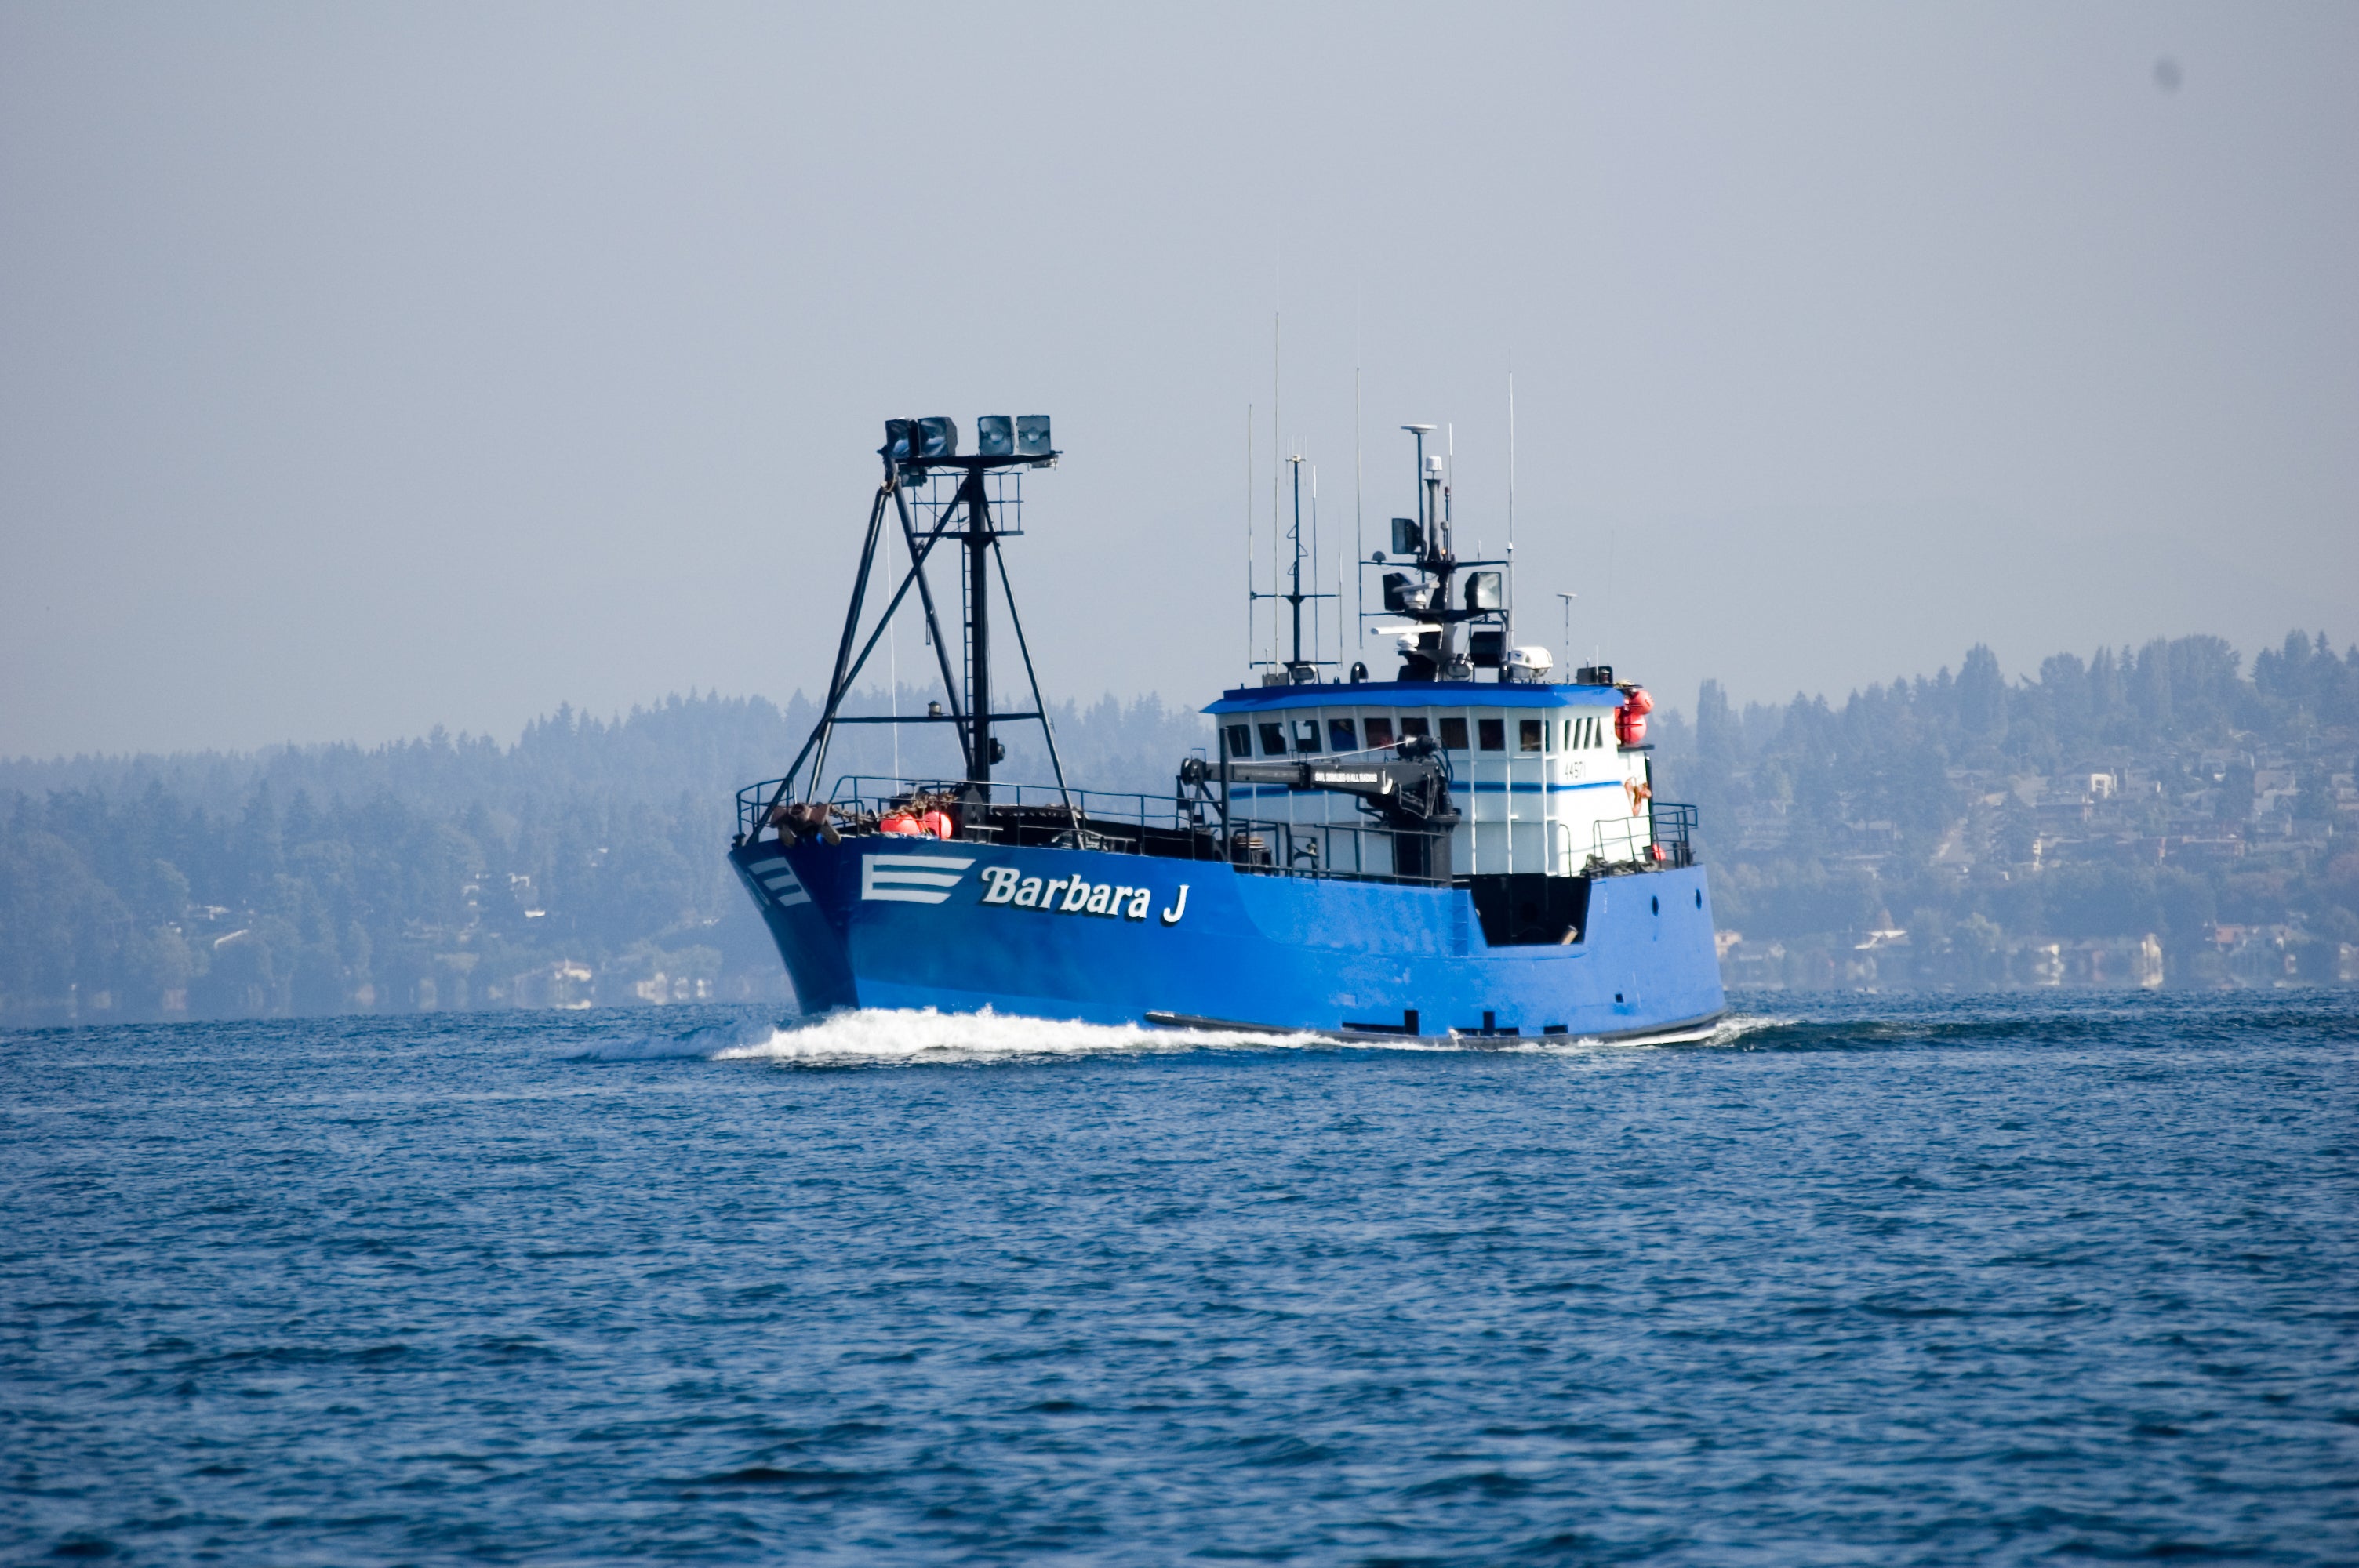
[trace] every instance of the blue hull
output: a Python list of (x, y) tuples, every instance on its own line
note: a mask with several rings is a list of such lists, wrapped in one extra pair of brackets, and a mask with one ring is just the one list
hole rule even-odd
[[(730, 857), (769, 927), (807, 1013), (848, 1007), (981, 1011), (1112, 1024), (1184, 1021), (1319, 1032), (1556, 1033), (1610, 1038), (1666, 1033), (1707, 1022), (1724, 1010), (1704, 872), (1696, 867), (1601, 878), (1593, 883), (1581, 941), (1562, 945), (1490, 946), (1466, 889), (1246, 872), (1224, 863), (1049, 848), (1013, 848), (876, 836), (781, 847), (769, 839), (734, 849)], [(1103, 894), (1088, 903), (1071, 892), (1074, 878)], [(1055, 909), (1026, 897), (1047, 889)]]

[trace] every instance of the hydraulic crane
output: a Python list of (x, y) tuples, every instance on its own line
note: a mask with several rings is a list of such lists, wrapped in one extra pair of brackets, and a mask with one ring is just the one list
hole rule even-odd
[(1231, 784), (1270, 784), (1296, 791), (1344, 794), (1358, 798), (1360, 810), (1378, 820), (1393, 835), (1395, 876), (1448, 883), (1451, 879), (1451, 832), (1462, 818), (1451, 795), (1448, 763), (1430, 737), (1415, 737), (1393, 748), (1393, 758), (1348, 756), (1295, 761), (1211, 761), (1193, 757), (1182, 762), (1180, 776), (1183, 786), (1222, 782), (1224, 795)]

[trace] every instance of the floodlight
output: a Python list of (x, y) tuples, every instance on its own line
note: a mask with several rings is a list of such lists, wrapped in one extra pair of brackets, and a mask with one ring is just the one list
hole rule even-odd
[(1016, 421), (1016, 455), (1029, 457), (1046, 457), (1053, 455), (1050, 430), (1050, 417), (1045, 415), (1019, 416)]
[[(892, 460), (903, 462), (956, 456), (959, 438), (957, 424), (950, 418), (938, 416), (916, 420), (896, 419), (886, 421), (886, 440), (881, 453)], [(910, 439), (913, 425), (917, 435), (914, 452)]]
[(982, 416), (976, 421), (977, 455), (984, 457), (1002, 457), (1015, 455), (1014, 420), (1008, 416)]
[(1419, 525), (1414, 519), (1396, 517), (1391, 520), (1393, 554), (1412, 557), (1420, 553), (1423, 547), (1422, 533)]
[(1497, 571), (1478, 571), (1468, 574), (1464, 597), (1466, 610), (1473, 611), (1495, 611), (1504, 608), (1503, 574)]

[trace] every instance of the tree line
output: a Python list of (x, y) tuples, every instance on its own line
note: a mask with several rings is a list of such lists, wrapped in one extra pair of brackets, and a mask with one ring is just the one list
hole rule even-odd
[[(527, 727), (515, 743), (442, 732), (384, 747), (310, 746), (242, 753), (0, 762), (0, 1019), (23, 1022), (653, 1000), (788, 999), (779, 962), (722, 854), (734, 827), (734, 791), (778, 771), (802, 743), (817, 713), (800, 694), (782, 707), (760, 698), (681, 696), (610, 720), (564, 708)], [(1205, 736), (1200, 717), (1153, 699), (1111, 699), (1054, 712), (1068, 770), (1078, 778), (1164, 794), (1178, 757)], [(935, 728), (894, 739), (883, 726), (841, 730), (829, 771), (957, 774), (955, 746)], [(1037, 731), (1010, 736), (1011, 766), (1036, 765)], [(939, 694), (907, 688), (897, 700), (911, 713)], [(857, 710), (886, 712), (895, 699), (871, 695)]]
[(1691, 721), (1676, 717), (1664, 731), (1663, 770), (1701, 808), (1720, 923), (1752, 936), (1827, 947), (1846, 934), (1908, 930), (1920, 979), (1968, 984), (2005, 979), (2004, 948), (2030, 938), (2158, 937), (2180, 978), (2201, 979), (2227, 926), (2282, 928), (2276, 941), (2309, 950), (2308, 975), (2332, 979), (2339, 946), (2359, 942), (2359, 826), (2349, 782), (2359, 741), (2359, 648), (2337, 655), (2321, 634), (2295, 633), (2244, 667), (2239, 654), (2219, 637), (2193, 636), (2043, 659), (2037, 673), (2008, 680), (1988, 647), (1971, 649), (1957, 671), (1868, 686), (1838, 708), (1815, 696), (1734, 709), (1715, 682), (1704, 683)]
[[(683, 696), (608, 719), (561, 708), (508, 742), (441, 731), (395, 745), (284, 747), (254, 752), (0, 762), (0, 1019), (15, 1023), (683, 1000), (787, 1000), (781, 967), (721, 853), (734, 826), (734, 793), (792, 758), (816, 717), (811, 702)], [(1834, 960), (1864, 934), (1906, 930), (1920, 983), (2007, 982), (2009, 951), (2036, 937), (2157, 937), (2196, 980), (2225, 926), (2275, 929), (2279, 943), (2331, 954), (2359, 940), (2359, 865), (2349, 779), (2359, 738), (2359, 648), (2336, 655), (2321, 635), (2294, 635), (2251, 661), (2207, 635), (2053, 657), (2011, 680), (1987, 648), (1971, 649), (1957, 670), (1869, 686), (1838, 707), (1817, 696), (1738, 708), (1707, 681), (1691, 712), (1658, 715), (1658, 793), (1699, 803), (1719, 924), (1813, 957), (1801, 979), (1842, 980)], [(1158, 697), (1056, 710), (1060, 751), (1076, 784), (1168, 795), (1176, 762), (1211, 738), (1201, 716)], [(828, 771), (956, 775), (958, 758), (943, 727), (841, 730)], [(940, 694), (915, 687), (864, 699), (864, 710), (917, 712)], [(1009, 734), (1013, 775), (1047, 776), (1039, 741)], [(2092, 774), (2115, 782), (2104, 800), (2074, 804)]]

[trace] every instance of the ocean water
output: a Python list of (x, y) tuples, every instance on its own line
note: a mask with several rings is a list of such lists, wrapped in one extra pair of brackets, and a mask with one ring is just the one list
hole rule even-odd
[(294, 1563), (683, 1562), (1970, 1563), (2168, 1558), (2283, 1563), (2359, 1562), (2359, 999), (2286, 995), (1784, 998), (1696, 1046), (1367, 1049), (920, 1015), (857, 1015), (790, 1030), (756, 1012), (500, 1014), (17, 1032), (0, 1039), (0, 1558)]

